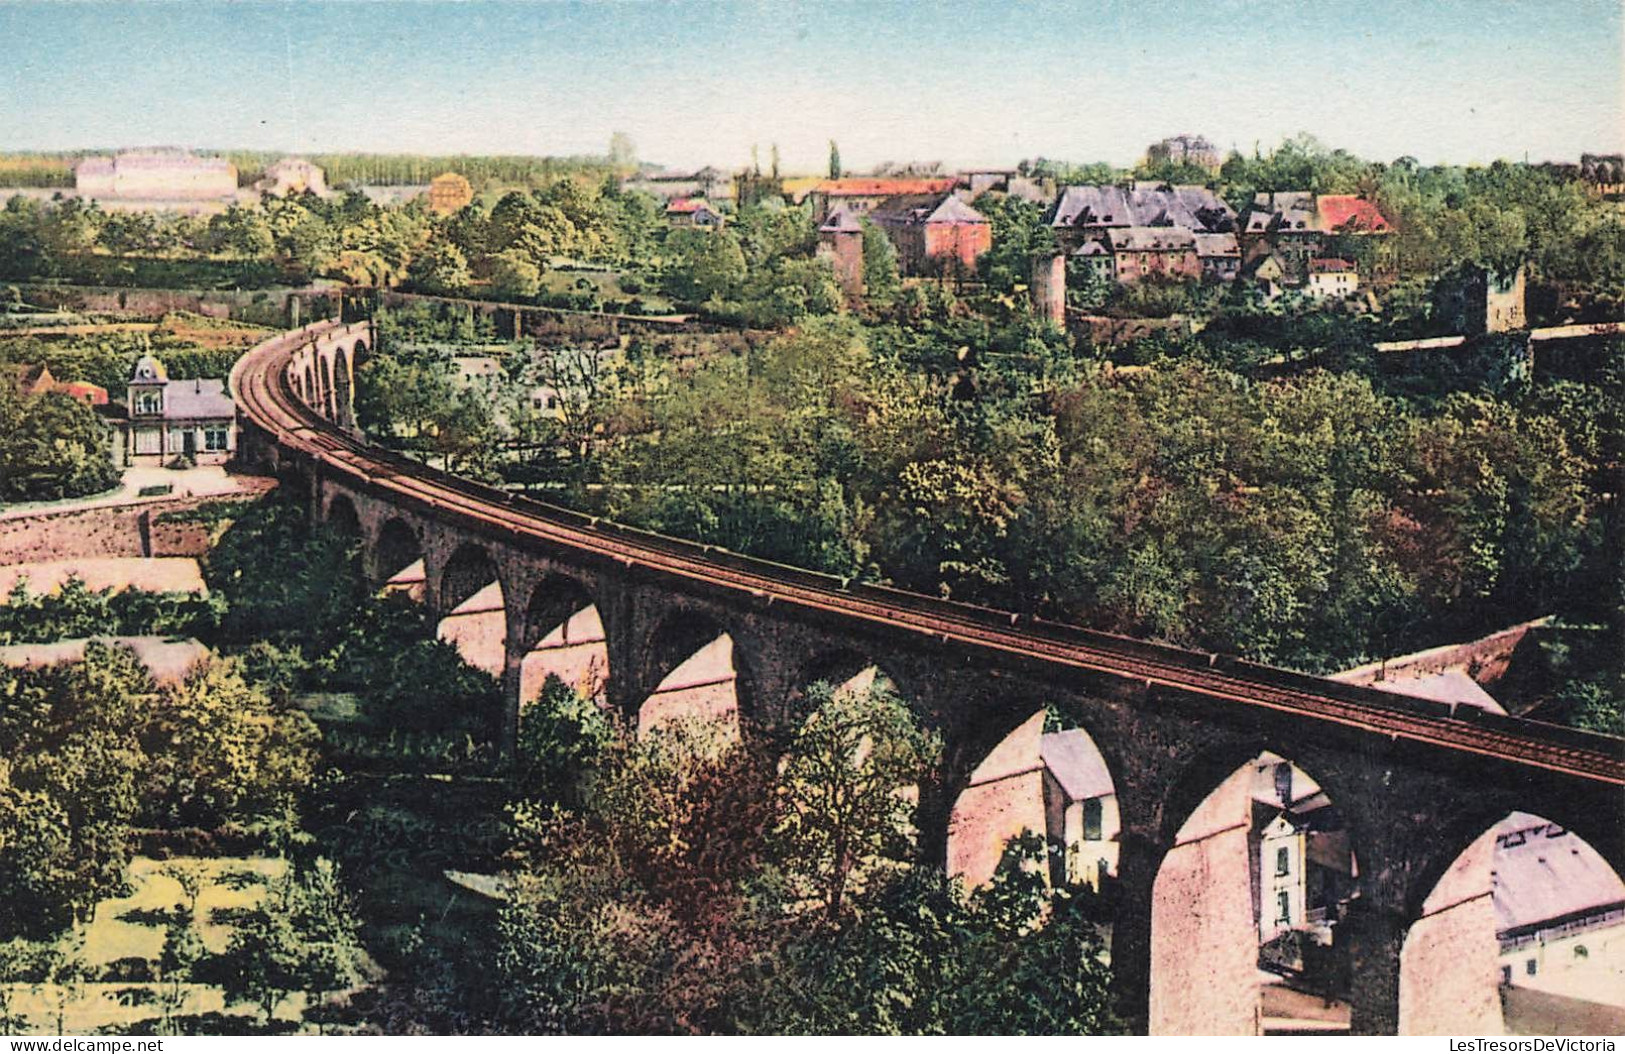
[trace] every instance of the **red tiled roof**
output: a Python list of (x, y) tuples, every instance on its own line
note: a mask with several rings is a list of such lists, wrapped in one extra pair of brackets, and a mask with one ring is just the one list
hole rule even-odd
[(683, 214), (692, 213), (708, 206), (704, 200), (684, 198), (675, 198), (668, 204), (666, 210), (668, 214), (674, 213)]
[(94, 405), (102, 405), (108, 403), (108, 392), (100, 386), (87, 382), (79, 381), (61, 382), (56, 386), (56, 390), (77, 399), (89, 402)]
[(1322, 195), (1316, 200), (1323, 229), (1329, 231), (1347, 229), (1371, 232), (1384, 232), (1391, 229), (1391, 225), (1373, 203), (1354, 195)]
[(1351, 261), (1339, 258), (1315, 258), (1310, 260), (1309, 269), (1311, 273), (1335, 273), (1350, 272), (1356, 269), (1355, 264)]
[(887, 195), (892, 196), (941, 193), (953, 189), (957, 182), (956, 177), (934, 177), (930, 178), (848, 178), (822, 181), (813, 188), (813, 192), (831, 197)]

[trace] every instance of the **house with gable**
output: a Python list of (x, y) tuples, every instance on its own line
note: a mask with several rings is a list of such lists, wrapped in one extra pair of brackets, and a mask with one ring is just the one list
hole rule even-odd
[(1099, 891), (1102, 881), (1116, 874), (1121, 823), (1113, 782), (1103, 757), (1089, 736), (1081, 728), (1041, 734), (1039, 746), (1043, 770), (1043, 790), (1047, 842), (1051, 851), (1051, 882), (1056, 886), (1080, 882)]
[(138, 359), (128, 386), (123, 424), (125, 464), (164, 464), (183, 457), (198, 463), (220, 464), (229, 460), (236, 448), (236, 407), (223, 379), (170, 380), (163, 362), (150, 354)]
[(992, 224), (980, 213), (957, 197), (950, 189), (930, 193), (901, 195), (885, 199), (868, 212), (869, 219), (886, 234), (897, 250), (899, 271), (904, 275), (925, 275), (973, 272), (979, 257), (992, 247)]

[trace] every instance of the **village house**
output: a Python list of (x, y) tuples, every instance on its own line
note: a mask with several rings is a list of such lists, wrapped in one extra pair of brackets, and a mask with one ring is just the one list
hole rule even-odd
[(253, 184), (252, 189), (255, 194), (269, 194), (280, 197), (308, 192), (324, 198), (329, 192), (325, 180), (325, 172), (320, 166), (301, 158), (283, 158), (266, 167), (261, 178)]
[(819, 227), (819, 256), (830, 261), (837, 282), (850, 304), (854, 304), (861, 299), (865, 290), (863, 267), (863, 229), (857, 215), (843, 206), (837, 206)]
[(53, 392), (66, 395), (90, 407), (106, 406), (108, 402), (108, 392), (103, 388), (90, 382), (78, 381), (58, 381), (52, 374), (47, 366), (41, 364), (14, 367), (16, 388), (19, 393), (26, 396), (35, 396)]
[(1114, 229), (1138, 227), (1179, 227), (1193, 233), (1220, 233), (1236, 231), (1236, 216), (1233, 210), (1208, 188), (1195, 185), (1177, 185), (1141, 181), (1110, 185), (1075, 185), (1064, 188), (1044, 218), (1065, 251), (1072, 252)]
[(1222, 282), (1233, 282), (1240, 274), (1241, 254), (1238, 239), (1234, 232), (1194, 234), (1202, 278), (1207, 281)]
[(1354, 293), (1358, 287), (1358, 273), (1353, 261), (1337, 258), (1317, 258), (1309, 260), (1307, 283), (1304, 292), (1309, 296), (1318, 299), (1342, 299)]
[(1599, 853), (1562, 827), (1526, 813), (1514, 813), (1496, 827), (1492, 872), (1492, 894), (1499, 951), (1500, 980), (1503, 986), (1539, 989), (1593, 1002), (1625, 1007), (1625, 884)]
[(1116, 874), (1121, 823), (1114, 786), (1104, 759), (1088, 734), (1079, 728), (1053, 733), (1043, 733), (1040, 738), (1040, 757), (1043, 764), (1043, 790), (1047, 841), (1051, 849), (1051, 882), (1057, 886), (1080, 883), (1099, 891), (1104, 880)]
[(1279, 756), (1267, 754), (1260, 759), (1253, 778), (1250, 838), (1261, 968), (1292, 980), (1317, 968), (1308, 956), (1308, 946), (1330, 947), (1347, 904), (1355, 894), (1358, 871), (1344, 819), (1320, 786), (1309, 776)]
[(978, 258), (992, 247), (991, 224), (986, 218), (948, 190), (932, 193), (902, 195), (886, 199), (869, 210), (869, 219), (886, 234), (897, 250), (899, 271), (904, 275), (925, 275), (974, 272)]
[(123, 423), (125, 464), (165, 464), (177, 458), (187, 458), (196, 463), (220, 464), (229, 460), (236, 448), (236, 408), (223, 379), (170, 380), (162, 362), (149, 354), (137, 361), (128, 389)]
[(944, 195), (952, 191), (957, 183), (956, 177), (920, 177), (900, 178), (878, 177), (849, 177), (841, 179), (823, 180), (814, 185), (807, 195), (812, 203), (812, 216), (822, 222), (836, 206), (844, 206), (851, 212), (861, 215), (890, 200), (907, 196)]
[(725, 224), (724, 216), (702, 199), (686, 198), (676, 198), (669, 202), (665, 210), (665, 215), (668, 222), (673, 228), (692, 228), (719, 229)]
[(1251, 269), (1268, 256), (1277, 256), (1283, 269), (1283, 282), (1289, 286), (1307, 286), (1310, 278), (1310, 261), (1323, 255), (1327, 240), (1331, 235), (1378, 235), (1388, 233), (1393, 228), (1373, 203), (1353, 195), (1316, 195), (1305, 192), (1258, 192), (1240, 219), (1240, 237), (1244, 268)]
[(1081, 247), (1074, 255), (1083, 260), (1098, 274), (1120, 284), (1128, 285), (1152, 277), (1179, 280), (1201, 278), (1203, 271), (1195, 234), (1186, 227), (1136, 227), (1110, 227), (1096, 239)]

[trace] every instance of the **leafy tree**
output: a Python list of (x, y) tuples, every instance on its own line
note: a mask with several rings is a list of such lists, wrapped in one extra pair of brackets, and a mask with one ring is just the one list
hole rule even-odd
[(781, 841), (783, 865), (804, 877), (809, 895), (816, 897), (828, 921), (840, 919), (849, 887), (863, 882), (883, 860), (898, 861), (907, 858), (911, 805), (900, 791), (919, 780), (939, 750), (936, 739), (920, 730), (906, 705), (889, 691), (874, 687), (863, 693), (837, 691), (821, 683), (807, 692), (811, 711), (792, 738), (781, 763), (781, 818), (774, 835)]
[(9, 500), (57, 499), (87, 495), (108, 489), (117, 483), (120, 475), (112, 463), (109, 430), (88, 406), (64, 394), (52, 392), (34, 396), (21, 396), (11, 385), (4, 385), (0, 397), (0, 497)]
[(158, 963), (159, 986), (159, 1001), (166, 1026), (173, 1031), (175, 1017), (185, 1006), (188, 994), (187, 985), (196, 979), (199, 964), (204, 960), (207, 951), (193, 924), (176, 921), (166, 928), (164, 945)]
[(361, 980), (362, 951), (358, 940), (359, 926), (332, 862), (319, 858), (305, 866), (292, 866), (268, 886), (263, 901), (234, 928), (225, 956), (222, 988), (228, 1001), (250, 1001), (257, 1005), (268, 1024), (284, 999), (293, 992), (303, 992), (316, 1002)]
[(896, 251), (886, 234), (872, 224), (864, 223), (862, 236), (863, 274), (865, 297), (871, 305), (882, 310), (891, 305), (901, 288)]
[(412, 281), (426, 292), (455, 296), (460, 295), (468, 289), (472, 279), (465, 256), (455, 245), (444, 243), (432, 243), (428, 250), (414, 258), (408, 272)]

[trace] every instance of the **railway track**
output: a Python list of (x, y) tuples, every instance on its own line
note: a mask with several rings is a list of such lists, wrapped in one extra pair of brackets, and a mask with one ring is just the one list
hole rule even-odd
[(246, 353), (233, 371), (232, 386), (243, 414), (285, 449), (312, 459), (368, 491), (426, 508), (482, 532), (523, 544), (566, 549), (664, 576), (748, 595), (757, 603), (789, 605), (829, 616), (906, 630), (966, 648), (1102, 674), (1229, 704), (1272, 709), (1398, 741), (1410, 741), (1625, 788), (1625, 741), (1564, 728), (1400, 697), (1215, 655), (1201, 654), (880, 587), (864, 585), (633, 529), (457, 478), (352, 438), (303, 405), (286, 381), (286, 365), (298, 347), (338, 325), (327, 322), (275, 338)]

